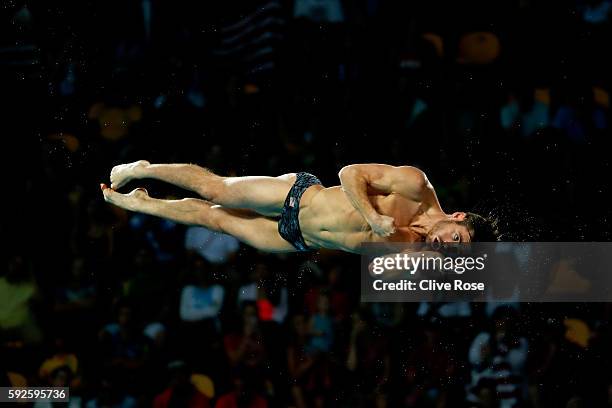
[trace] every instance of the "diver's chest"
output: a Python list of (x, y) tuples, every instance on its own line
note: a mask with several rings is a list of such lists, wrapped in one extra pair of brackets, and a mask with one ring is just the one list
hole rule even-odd
[(394, 218), (397, 226), (406, 226), (410, 225), (412, 221), (421, 211), (421, 203), (411, 200), (394, 193), (384, 196), (376, 196), (373, 201), (374, 208), (381, 214), (386, 215)]

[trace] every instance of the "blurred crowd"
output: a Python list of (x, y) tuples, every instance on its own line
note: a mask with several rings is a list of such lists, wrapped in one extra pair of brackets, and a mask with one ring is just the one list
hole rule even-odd
[[(0, 272), (0, 385), (70, 386), (70, 407), (465, 407), (612, 407), (610, 304), (444, 303), (359, 303), (359, 257), (331, 252), (277, 256), (258, 253), (228, 236), (120, 210), (104, 204), (99, 189), (113, 165), (141, 159), (157, 162), (195, 162), (223, 175), (274, 175), (298, 171), (314, 172), (326, 185), (338, 184), (337, 171), (346, 164), (364, 162), (416, 165), (428, 174), (446, 211), (471, 210), (495, 217), (506, 241), (604, 241), (609, 239), (610, 149), (611, 137), (609, 40), (612, 36), (610, 0), (423, 2), (312, 0), (235, 1), (222, 3), (148, 0), (45, 4), (36, 1), (10, 0), (0, 6), (0, 83), (2, 87), (4, 137), (3, 266)], [(181, 197), (189, 194), (152, 180), (139, 183), (154, 197)]]

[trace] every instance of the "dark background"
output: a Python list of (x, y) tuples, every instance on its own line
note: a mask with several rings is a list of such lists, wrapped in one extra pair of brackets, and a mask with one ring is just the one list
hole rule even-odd
[[(371, 0), (354, 2), (302, 1), (198, 2), (181, 1), (27, 2), (10, 0), (0, 5), (0, 87), (2, 91), (3, 159), (2, 275), (0, 279), (0, 365), (3, 385), (25, 380), (30, 385), (68, 384), (83, 407), (148, 405), (163, 391), (173, 406), (232, 406), (219, 397), (230, 392), (273, 406), (520, 406), (531, 407), (606, 406), (611, 400), (609, 304), (402, 305), (358, 303), (358, 257), (333, 253), (272, 257), (244, 247), (215, 264), (184, 248), (185, 227), (126, 213), (104, 204), (99, 189), (113, 165), (140, 159), (156, 162), (195, 162), (223, 175), (274, 175), (298, 171), (312, 171), (327, 185), (338, 184), (337, 171), (346, 164), (364, 162), (416, 165), (428, 174), (446, 211), (473, 210), (496, 218), (506, 241), (606, 241), (609, 237), (610, 109), (609, 0), (460, 2)], [(209, 295), (213, 286), (224, 293), (221, 309), (190, 323), (180, 317), (183, 292), (190, 285)], [(191, 371), (210, 377), (216, 394), (208, 403), (185, 379)], [(142, 182), (154, 197), (186, 195), (161, 183)], [(238, 301), (241, 285), (257, 286), (255, 303)], [(267, 312), (283, 306), (282, 293), (287, 293), (287, 315), (274, 321)], [(158, 321), (163, 336), (144, 335), (143, 329)], [(471, 358), (470, 349), (480, 336), (486, 350)], [(232, 354), (248, 343), (252, 354)], [(527, 357), (518, 365), (511, 352)], [(578, 321), (579, 341), (570, 326)]]

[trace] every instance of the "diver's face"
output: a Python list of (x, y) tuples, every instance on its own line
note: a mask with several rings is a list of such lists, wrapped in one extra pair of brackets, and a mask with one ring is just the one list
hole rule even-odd
[(426, 242), (434, 244), (467, 242), (471, 242), (471, 238), (467, 226), (459, 224), (455, 221), (449, 221), (441, 221), (435, 224), (426, 236)]

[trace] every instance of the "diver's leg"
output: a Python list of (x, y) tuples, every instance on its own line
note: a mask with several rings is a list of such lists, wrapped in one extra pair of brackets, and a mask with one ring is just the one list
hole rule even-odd
[(217, 175), (206, 169), (193, 164), (151, 164), (145, 160), (113, 167), (111, 174), (111, 188), (117, 189), (134, 179), (150, 178), (160, 180), (197, 193), (207, 200), (225, 207), (249, 209), (267, 216), (278, 216), (282, 209), (286, 197), (295, 180), (295, 173), (286, 174), (278, 177), (258, 176), (234, 177), (225, 177)]

